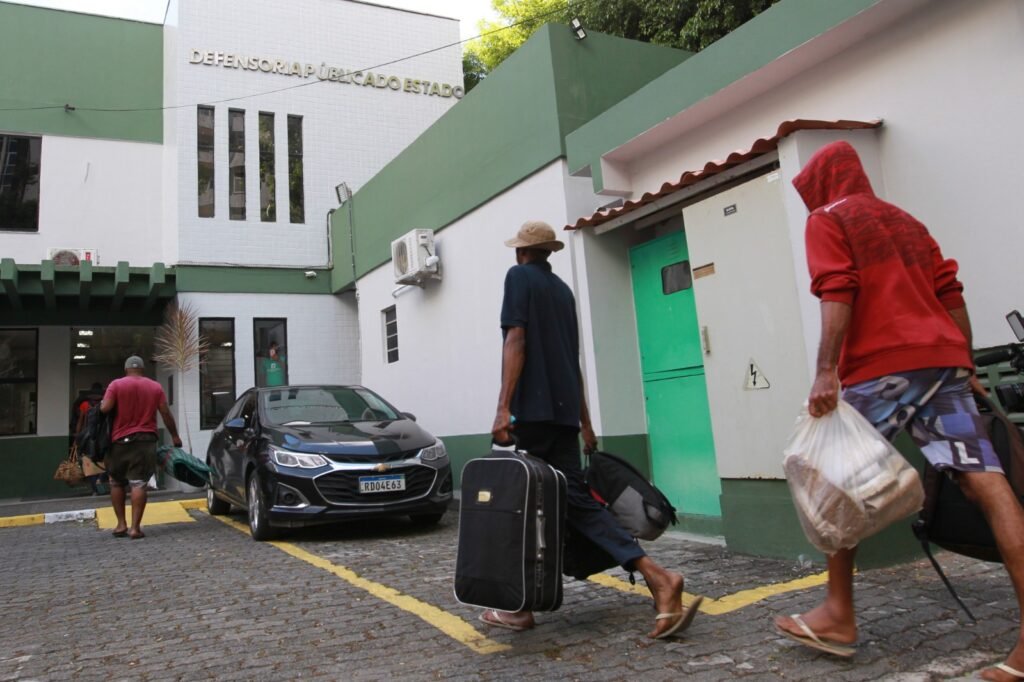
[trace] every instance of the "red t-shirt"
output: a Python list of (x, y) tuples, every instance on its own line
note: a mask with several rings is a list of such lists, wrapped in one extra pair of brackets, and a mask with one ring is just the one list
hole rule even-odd
[(104, 396), (104, 401), (109, 401), (114, 407), (114, 417), (112, 438), (116, 440), (138, 432), (157, 433), (156, 414), (160, 405), (167, 401), (163, 388), (158, 382), (142, 376), (125, 376), (110, 383)]
[(793, 182), (811, 212), (806, 227), (806, 252), (812, 283), (812, 293), (825, 301), (837, 301), (853, 306), (853, 316), (840, 353), (838, 372), (843, 385), (850, 385), (896, 372), (936, 367), (974, 367), (965, 337), (947, 311), (965, 307), (961, 284), (957, 277), (957, 262), (943, 257), (938, 245), (922, 224), (900, 208), (876, 198), (852, 145), (837, 141), (816, 152)]

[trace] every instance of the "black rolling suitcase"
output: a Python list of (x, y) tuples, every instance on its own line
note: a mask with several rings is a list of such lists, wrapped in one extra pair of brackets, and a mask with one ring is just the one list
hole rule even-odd
[(458, 547), (455, 578), (455, 596), (460, 603), (511, 612), (523, 610), (550, 611), (558, 609), (562, 601), (562, 563), (566, 509), (566, 480), (563, 474), (542, 460), (521, 452), (494, 450), (489, 456), (469, 461), (462, 471)]

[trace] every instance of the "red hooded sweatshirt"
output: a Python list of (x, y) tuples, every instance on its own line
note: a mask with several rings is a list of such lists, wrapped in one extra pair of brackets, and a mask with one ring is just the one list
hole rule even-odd
[(824, 301), (837, 301), (853, 306), (852, 318), (840, 355), (838, 371), (841, 382), (847, 386), (896, 372), (935, 367), (973, 367), (973, 362), (963, 334), (947, 311), (965, 306), (955, 260), (943, 258), (939, 248), (922, 223), (903, 210), (876, 197), (852, 145), (842, 141), (829, 144), (816, 152), (792, 182), (810, 211), (805, 236), (812, 293)]

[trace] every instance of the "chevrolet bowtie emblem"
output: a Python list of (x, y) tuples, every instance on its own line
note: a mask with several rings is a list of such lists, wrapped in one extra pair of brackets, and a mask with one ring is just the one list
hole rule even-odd
[(389, 464), (385, 463), (380, 463), (373, 467), (373, 471), (381, 473), (389, 471), (391, 468)]

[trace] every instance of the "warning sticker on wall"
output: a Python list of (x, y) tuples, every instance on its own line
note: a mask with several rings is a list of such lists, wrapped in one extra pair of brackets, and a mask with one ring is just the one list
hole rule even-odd
[(763, 374), (754, 360), (750, 359), (747, 366), (746, 382), (744, 386), (745, 390), (758, 390), (770, 388), (770, 382)]

